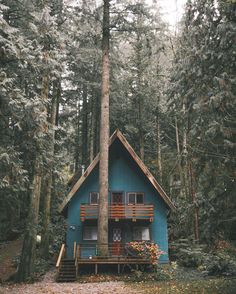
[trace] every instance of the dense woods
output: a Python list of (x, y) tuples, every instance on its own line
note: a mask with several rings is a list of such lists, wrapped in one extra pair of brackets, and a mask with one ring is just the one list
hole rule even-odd
[[(171, 242), (187, 238), (191, 244), (201, 243), (213, 248), (218, 241), (236, 242), (236, 199), (235, 190), (236, 163), (236, 4), (234, 0), (186, 0), (185, 11), (177, 32), (173, 32), (163, 19), (157, 1), (132, 0), (104, 1), (110, 8), (110, 20), (103, 20), (103, 5), (92, 1), (34, 0), (30, 1), (2, 0), (0, 4), (0, 61), (1, 65), (0, 84), (0, 241), (9, 240), (24, 235), (23, 247), (18, 269), (18, 281), (25, 281), (34, 271), (36, 254), (45, 259), (57, 252), (64, 237), (65, 225), (57, 207), (63, 200), (69, 188), (67, 182), (74, 172), (82, 172), (94, 158), (104, 142), (109, 140), (108, 128), (100, 127), (101, 111), (107, 108), (110, 97), (110, 116), (102, 111), (102, 119), (110, 121), (110, 134), (119, 128), (170, 196), (177, 209), (169, 217), (169, 234)], [(108, 95), (108, 70), (103, 64), (110, 55), (110, 89), (109, 98), (104, 96)], [(42, 236), (42, 242), (36, 252), (36, 235)], [(104, 183), (103, 193), (106, 198), (108, 183)]]

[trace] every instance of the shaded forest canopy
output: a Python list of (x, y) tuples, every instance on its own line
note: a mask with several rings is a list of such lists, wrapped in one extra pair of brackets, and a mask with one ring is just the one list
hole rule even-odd
[[(169, 234), (171, 241), (186, 238), (213, 246), (217, 240), (236, 241), (236, 199), (235, 195), (236, 157), (236, 6), (235, 0), (187, 0), (185, 11), (177, 32), (173, 33), (162, 19), (158, 5), (155, 1), (148, 5), (142, 0), (113, 1), (110, 6), (110, 133), (119, 128), (176, 205), (177, 211), (169, 217)], [(8, 240), (24, 233), (30, 239), (37, 234), (42, 235), (42, 256), (46, 257), (58, 249), (64, 237), (62, 230), (63, 221), (57, 209), (68, 191), (67, 182), (74, 172), (82, 172), (98, 153), (100, 120), (102, 44), (102, 6), (95, 5), (95, 1), (78, 1), (77, 5), (69, 5), (70, 1), (57, 0), (47, 1), (32, 1), (2, 0), (0, 4), (0, 61), (1, 65), (0, 84), (0, 240)], [(24, 242), (24, 246), (35, 248), (35, 242)], [(32, 202), (32, 194), (37, 201)], [(37, 213), (32, 215), (32, 207)]]

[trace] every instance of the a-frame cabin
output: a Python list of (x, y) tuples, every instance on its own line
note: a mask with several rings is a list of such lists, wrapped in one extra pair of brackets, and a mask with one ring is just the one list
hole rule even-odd
[(166, 253), (160, 257), (160, 263), (166, 263), (169, 261), (168, 250), (167, 214), (170, 209), (174, 209), (174, 206), (170, 199), (144, 164), (119, 130), (116, 130), (110, 138), (109, 143), (109, 257), (103, 260), (96, 257), (97, 247), (97, 227), (99, 195), (99, 153), (81, 177), (76, 181), (76, 175), (71, 179), (72, 187), (59, 209), (67, 218), (67, 229), (66, 244), (64, 247), (64, 252), (68, 258), (76, 258), (78, 264), (93, 263), (96, 265), (100, 263), (113, 263), (122, 264), (122, 258), (126, 258), (125, 246), (128, 242), (135, 241), (152, 241), (158, 244), (159, 248)]

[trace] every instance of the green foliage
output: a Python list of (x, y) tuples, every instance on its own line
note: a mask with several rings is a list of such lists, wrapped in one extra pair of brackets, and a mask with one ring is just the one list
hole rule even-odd
[(168, 268), (164, 266), (158, 265), (157, 265), (155, 269), (155, 275), (154, 277), (156, 281), (168, 281), (174, 279), (175, 275), (175, 269), (173, 269), (169, 267)]
[[(189, 194), (185, 199), (177, 198), (177, 205), (181, 210), (179, 221), (183, 218), (190, 227), (176, 233), (187, 238), (189, 229), (193, 232), (193, 220), (187, 221), (185, 220), (194, 215), (194, 207), (199, 209), (199, 228), (201, 240), (210, 243), (222, 235), (226, 238), (235, 238), (234, 234), (235, 222), (233, 216), (236, 204), (234, 195), (235, 177), (234, 173), (235, 157), (235, 120), (234, 116), (236, 107), (235, 92), (235, 45), (232, 41), (235, 37), (236, 31), (235, 20), (232, 15), (236, 5), (217, 0), (218, 6), (209, 1), (194, 0), (187, 3), (182, 25), (181, 35), (177, 38), (175, 57), (172, 69), (170, 86), (168, 90), (170, 99), (170, 106), (169, 113), (178, 120), (180, 128), (180, 136), (186, 135), (188, 143), (187, 148), (187, 164), (191, 164), (194, 172), (194, 189), (197, 197), (193, 204)], [(186, 156), (186, 149), (185, 157), (181, 156), (182, 164)]]
[(194, 268), (201, 272), (205, 275), (215, 275), (234, 276), (236, 273), (236, 249), (231, 245), (220, 249), (216, 248), (211, 250), (204, 245), (195, 244), (190, 241), (186, 239), (182, 239), (177, 242), (173, 242), (171, 245), (171, 251), (172, 257), (176, 259), (179, 264), (186, 267)]

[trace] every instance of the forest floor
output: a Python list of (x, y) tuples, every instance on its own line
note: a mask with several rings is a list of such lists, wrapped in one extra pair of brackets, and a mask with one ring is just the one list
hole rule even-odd
[(175, 294), (179, 293), (184, 294), (236, 294), (236, 278), (227, 279), (214, 277), (215, 278), (204, 278), (198, 271), (184, 268), (179, 268), (178, 272), (180, 276), (170, 281), (159, 281), (153, 280), (151, 281), (145, 278), (145, 274), (141, 275), (142, 282), (136, 282), (132, 274), (113, 275), (109, 274), (90, 275), (86, 274), (79, 277), (77, 282), (71, 283), (59, 283), (55, 282), (56, 273), (55, 268), (47, 272), (45, 276), (41, 280), (34, 283), (24, 283), (20, 284), (8, 283), (5, 282), (16, 270), (16, 264), (13, 260), (17, 259), (20, 253), (22, 245), (22, 240), (17, 240), (0, 244), (0, 282), (4, 282), (4, 283), (0, 286), (0, 294), (66, 294), (151, 294)]
[(178, 294), (176, 293), (187, 294), (236, 294), (236, 279), (227, 279), (217, 278), (202, 280), (182, 281), (177, 281), (159, 282), (155, 281), (149, 282), (133, 282), (121, 281), (122, 277), (106, 275), (88, 276), (81, 279), (77, 282), (71, 283), (55, 283), (55, 269), (47, 273), (41, 281), (30, 284), (7, 284), (0, 286), (0, 294), (47, 294), (112, 294)]
[(10, 276), (14, 274), (16, 269), (16, 265), (14, 263), (14, 258), (18, 257), (21, 251), (22, 245), (22, 239), (18, 239), (13, 241), (1, 243), (0, 246), (0, 281), (4, 281), (7, 280)]

